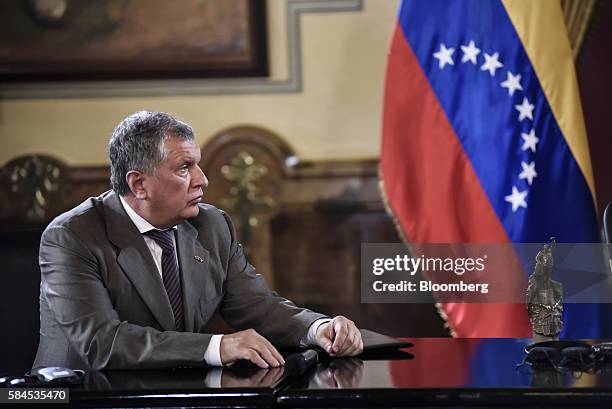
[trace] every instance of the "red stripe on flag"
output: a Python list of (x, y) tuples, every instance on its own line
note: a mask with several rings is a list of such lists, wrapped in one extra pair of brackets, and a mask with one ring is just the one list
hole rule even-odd
[[(406, 238), (415, 243), (507, 243), (509, 239), (480, 184), (476, 174), (415, 56), (398, 25), (395, 30), (388, 62), (385, 90), (381, 168), (385, 192), (390, 205)], [(491, 304), (445, 303), (443, 308), (457, 336), (468, 337), (523, 337), (531, 335), (524, 304)], [(508, 276), (508, 280), (520, 279)]]

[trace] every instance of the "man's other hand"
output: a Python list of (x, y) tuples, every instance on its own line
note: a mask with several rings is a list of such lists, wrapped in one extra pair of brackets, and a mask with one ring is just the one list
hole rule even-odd
[(221, 361), (224, 365), (229, 364), (241, 359), (248, 360), (261, 368), (276, 367), (280, 366), (284, 364), (284, 360), (282, 356), (269, 341), (252, 329), (242, 331), (225, 335), (221, 338), (220, 349)]
[(331, 356), (337, 357), (346, 356), (355, 356), (361, 353), (363, 349), (363, 344), (360, 332), (352, 321), (343, 316), (337, 316), (330, 321), (319, 326), (317, 330), (316, 338), (317, 344), (321, 347)]

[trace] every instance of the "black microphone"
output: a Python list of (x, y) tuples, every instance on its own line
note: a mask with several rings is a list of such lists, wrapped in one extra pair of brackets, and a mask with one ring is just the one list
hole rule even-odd
[(309, 369), (318, 363), (321, 359), (319, 352), (315, 349), (307, 349), (301, 352), (290, 354), (285, 360), (285, 367), (284, 374), (288, 376), (299, 376), (305, 373)]

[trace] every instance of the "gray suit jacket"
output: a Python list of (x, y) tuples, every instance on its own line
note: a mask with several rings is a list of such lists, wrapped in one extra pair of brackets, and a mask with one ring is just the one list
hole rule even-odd
[(107, 192), (98, 197), (92, 198), (52, 221), (43, 234), (40, 249), (41, 284), (40, 303), (41, 326), (39, 347), (34, 366), (56, 365), (86, 369), (153, 368), (185, 365), (204, 366), (203, 356), (212, 335), (203, 332), (207, 323), (217, 310), (235, 330), (253, 328), (277, 346), (296, 346), (311, 324), (324, 316), (298, 307), (270, 291), (263, 279), (247, 261), (237, 240), (233, 226), (226, 214), (213, 206), (201, 204), (198, 217), (179, 224), (176, 234), (184, 307), (186, 332), (175, 332), (173, 313), (154, 260), (142, 236), (126, 214), (115, 192)]

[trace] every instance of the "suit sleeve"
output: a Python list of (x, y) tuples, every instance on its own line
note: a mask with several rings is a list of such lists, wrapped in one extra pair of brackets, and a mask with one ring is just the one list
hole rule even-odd
[(150, 327), (144, 327), (120, 320), (113, 306), (101, 275), (97, 259), (69, 228), (62, 226), (55, 226), (47, 229), (43, 235), (40, 248), (41, 286), (41, 296), (48, 305), (56, 322), (72, 346), (88, 365), (94, 370), (113, 369), (157, 368), (179, 366), (204, 366), (204, 353), (212, 335), (169, 331), (160, 331)]
[(244, 254), (242, 246), (237, 240), (233, 224), (228, 216), (222, 211), (229, 230), (229, 254), (227, 272), (227, 277), (224, 287), (225, 295), (221, 313), (225, 320), (234, 328), (240, 330), (252, 328), (279, 347), (287, 347), (298, 346), (306, 336), (309, 326), (317, 320), (327, 316), (297, 306), (290, 301), (279, 296), (268, 287), (264, 279), (247, 260)]

